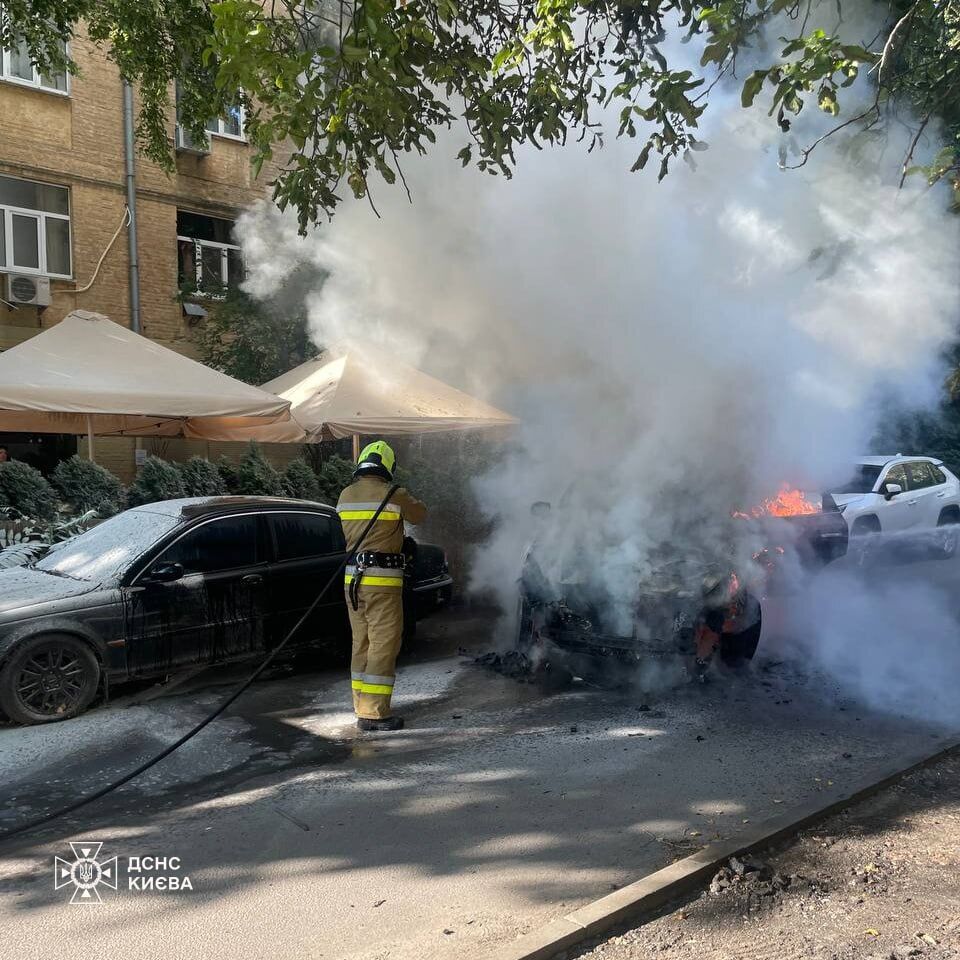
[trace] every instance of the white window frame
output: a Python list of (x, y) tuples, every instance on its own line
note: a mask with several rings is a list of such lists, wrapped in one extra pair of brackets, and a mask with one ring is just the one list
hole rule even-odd
[[(32, 64), (33, 79), (29, 80), (19, 77), (12, 76), (10, 72), (10, 59), (11, 51), (6, 48), (0, 48), (0, 81), (28, 88), (63, 97), (69, 97), (71, 93), (71, 75), (68, 69), (65, 74), (66, 84), (66, 90), (61, 90), (44, 84), (40, 72), (35, 64)], [(69, 59), (70, 53), (70, 47), (68, 42), (65, 46), (65, 54)]]
[(213, 118), (207, 121), (208, 124), (217, 123), (217, 130), (212, 130), (205, 126), (205, 131), (209, 137), (216, 137), (237, 142), (247, 143), (248, 141), (245, 130), (246, 124), (246, 111), (242, 102), (237, 105), (239, 110), (240, 130), (240, 135), (229, 133), (224, 130), (225, 121), (224, 117), (220, 116)]
[[(5, 247), (7, 262), (0, 262), (0, 272), (16, 274), (20, 273), (64, 279), (72, 279), (73, 251), (73, 244), (71, 216), (27, 208), (22, 208), (0, 203), (0, 209), (5, 213), (3, 218), (5, 237)], [(27, 216), (38, 220), (38, 254), (39, 268), (24, 267), (13, 264), (13, 215)], [(47, 269), (46, 218), (66, 221), (68, 225), (69, 253), (71, 272), (66, 274), (54, 273)], [(68, 190), (68, 206), (69, 204), (69, 188), (63, 188)], [(50, 184), (50, 186), (62, 186), (55, 184)]]
[(194, 296), (217, 298), (222, 298), (224, 294), (204, 291), (201, 286), (203, 279), (203, 269), (202, 250), (207, 249), (219, 249), (221, 254), (221, 289), (228, 290), (229, 264), (228, 251), (232, 250), (240, 252), (242, 258), (242, 249), (240, 245), (200, 239), (177, 235), (178, 242), (189, 242), (194, 244), (195, 274), (195, 279), (197, 286)]

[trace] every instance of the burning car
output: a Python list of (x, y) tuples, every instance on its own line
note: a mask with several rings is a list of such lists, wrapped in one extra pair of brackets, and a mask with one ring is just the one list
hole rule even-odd
[[(561, 524), (554, 525), (548, 503), (533, 506), (542, 528), (524, 554), (519, 582), (516, 647), (542, 679), (567, 679), (571, 674), (613, 685), (633, 677), (633, 668), (659, 663), (685, 664), (692, 675), (702, 678), (715, 653), (724, 664), (738, 666), (753, 658), (761, 638), (763, 598), (784, 581), (784, 568), (818, 569), (846, 552), (848, 529), (829, 493), (816, 500), (785, 487), (777, 496), (746, 512), (734, 512), (730, 522), (748, 524), (747, 528), (728, 528), (730, 550), (706, 548), (703, 537), (691, 537), (682, 550), (674, 543), (646, 544), (639, 564), (594, 555), (577, 537), (565, 541)], [(768, 544), (740, 558), (734, 556), (733, 542)], [(623, 582), (638, 572), (633, 590), (622, 590)], [(723, 543), (719, 526), (713, 544)]]

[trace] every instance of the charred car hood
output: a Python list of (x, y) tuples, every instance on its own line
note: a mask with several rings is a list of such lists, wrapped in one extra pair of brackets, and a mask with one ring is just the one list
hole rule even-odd
[(10, 619), (10, 615), (13, 611), (20, 612), (36, 605), (80, 595), (94, 589), (95, 584), (85, 581), (58, 576), (33, 569), (18, 567), (0, 571), (0, 615), (5, 615), (4, 619)]
[(839, 508), (848, 504), (861, 501), (876, 495), (872, 493), (863, 494), (858, 493), (854, 494), (833, 494), (833, 499)]

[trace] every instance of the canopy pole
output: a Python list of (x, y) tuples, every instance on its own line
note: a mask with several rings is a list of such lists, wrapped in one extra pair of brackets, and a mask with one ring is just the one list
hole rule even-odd
[(86, 420), (87, 424), (88, 444), (88, 459), (93, 462), (95, 462), (95, 456), (94, 437), (92, 417), (88, 414)]
[(353, 434), (352, 439), (352, 453), (354, 464), (359, 460), (360, 452), (360, 436), (357, 434)]

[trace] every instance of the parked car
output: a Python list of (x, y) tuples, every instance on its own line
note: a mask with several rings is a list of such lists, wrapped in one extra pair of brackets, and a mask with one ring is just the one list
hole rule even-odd
[[(89, 707), (99, 690), (114, 682), (165, 674), (188, 665), (225, 662), (262, 654), (277, 645), (302, 615), (345, 556), (345, 540), (335, 509), (324, 504), (275, 498), (222, 497), (164, 501), (127, 510), (63, 544), (34, 565), (0, 571), (0, 711), (20, 723), (40, 723), (73, 717)], [(435, 545), (419, 544), (407, 572), (404, 601), (411, 620), (449, 598), (452, 582), (443, 550)], [(348, 625), (342, 583), (334, 583), (290, 646), (340, 641), (347, 650)]]
[(940, 528), (939, 545), (944, 552), (952, 553), (956, 550), (960, 519), (960, 480), (936, 458), (898, 455), (892, 456), (862, 457), (856, 465), (851, 480), (831, 492), (853, 536), (882, 532), (893, 533)]

